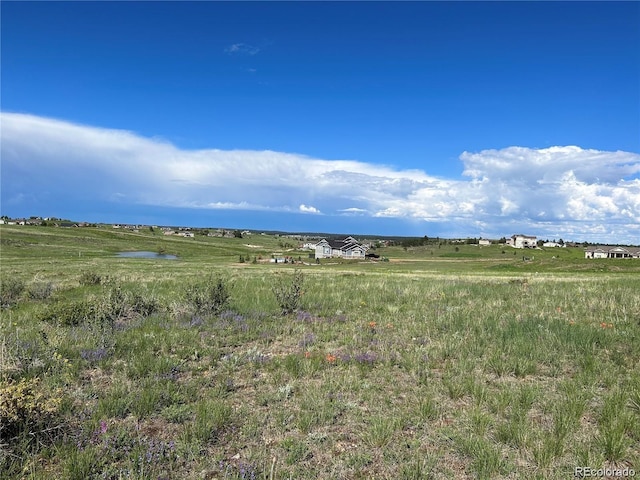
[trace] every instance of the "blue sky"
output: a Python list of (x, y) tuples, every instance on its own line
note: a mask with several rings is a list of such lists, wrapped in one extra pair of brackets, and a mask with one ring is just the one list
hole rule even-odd
[(640, 243), (640, 2), (193, 2), (1, 2), (2, 214), (58, 216), (79, 220), (376, 234), (501, 237), (523, 232), (545, 238)]

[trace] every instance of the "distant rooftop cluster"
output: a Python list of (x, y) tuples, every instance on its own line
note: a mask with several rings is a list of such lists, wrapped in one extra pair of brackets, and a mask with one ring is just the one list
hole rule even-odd
[[(473, 244), (481, 247), (496, 244), (502, 244), (519, 249), (585, 247), (585, 258), (593, 259), (602, 258), (640, 258), (640, 246), (619, 245), (595, 245), (588, 242), (551, 241), (538, 239), (535, 235), (523, 234), (514, 234), (507, 238), (493, 239), (482, 238), (450, 239), (441, 238), (393, 236), (385, 235), (367, 237), (376, 239), (375, 244), (381, 246), (387, 246), (398, 244), (413, 246), (444, 242), (458, 244)], [(173, 235), (185, 237), (195, 237), (195, 232), (211, 237), (244, 237), (260, 231), (208, 227), (204, 228), (115, 223), (109, 224), (99, 224), (87, 222), (78, 222), (60, 218), (35, 216), (14, 218), (4, 215), (0, 219), (0, 224), (26, 226), (44, 226), (70, 228), (106, 226), (115, 229), (122, 229), (138, 232), (144, 229), (158, 230), (168, 236)], [(290, 233), (278, 231), (261, 232), (261, 235), (273, 235), (290, 238), (301, 241), (301, 247), (308, 250), (314, 250), (316, 259), (325, 258), (363, 259), (373, 255), (367, 253), (374, 244), (374, 240), (357, 241), (353, 236), (340, 237), (332, 234), (312, 233)]]

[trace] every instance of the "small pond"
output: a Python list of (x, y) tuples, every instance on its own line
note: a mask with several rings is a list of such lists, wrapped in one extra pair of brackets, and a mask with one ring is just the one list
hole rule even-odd
[(147, 251), (130, 251), (128, 252), (118, 252), (117, 255), (118, 257), (127, 258), (133, 258), (156, 259), (162, 259), (173, 260), (179, 258), (175, 255), (169, 254), (163, 254), (155, 252)]

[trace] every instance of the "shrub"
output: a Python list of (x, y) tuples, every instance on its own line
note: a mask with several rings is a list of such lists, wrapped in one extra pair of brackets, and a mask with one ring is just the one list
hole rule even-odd
[(127, 301), (128, 305), (133, 313), (144, 316), (148, 316), (159, 311), (161, 309), (161, 305), (156, 298), (143, 297), (143, 296), (137, 293), (131, 293)]
[(0, 478), (21, 478), (25, 476), (25, 466), (31, 462), (38, 450), (54, 443), (66, 431), (66, 425), (63, 421), (61, 409), (63, 400), (59, 388), (54, 391), (43, 388), (38, 377), (16, 381), (0, 381)]
[(3, 279), (0, 282), (0, 306), (4, 308), (8, 308), (16, 304), (25, 288), (25, 285), (23, 281), (12, 277), (13, 278)]
[(106, 279), (97, 273), (88, 271), (84, 271), (81, 275), (80, 280), (79, 278), (79, 283), (84, 286), (97, 285), (101, 284)]
[(160, 306), (156, 299), (146, 298), (136, 293), (124, 292), (119, 285), (114, 285), (100, 297), (75, 301), (66, 301), (53, 304), (39, 316), (39, 320), (60, 325), (71, 326), (94, 322), (103, 325), (112, 326), (118, 320), (131, 318), (137, 316), (147, 316), (159, 310)]
[(292, 277), (285, 280), (283, 279), (275, 284), (272, 289), (281, 311), (281, 315), (288, 315), (298, 310), (301, 306), (301, 300), (303, 293), (302, 289), (304, 281), (304, 276), (302, 272), (296, 269)]
[(35, 300), (45, 300), (49, 298), (53, 294), (54, 288), (53, 284), (50, 282), (37, 282), (30, 285), (27, 292), (30, 299)]
[(186, 287), (185, 292), (186, 301), (193, 307), (198, 314), (210, 314), (215, 315), (226, 309), (229, 303), (230, 297), (226, 283), (221, 277), (216, 278), (210, 278), (203, 283), (195, 283)]
[(100, 306), (88, 300), (81, 300), (70, 302), (59, 302), (52, 305), (45, 311), (40, 314), (38, 319), (50, 323), (66, 326), (73, 326), (81, 324), (93, 319), (101, 318)]
[(49, 393), (41, 385), (39, 378), (23, 379), (18, 382), (11, 381), (0, 383), (0, 442), (12, 444), (18, 435), (26, 435), (33, 437), (56, 429), (56, 418), (61, 407), (62, 399), (59, 392)]

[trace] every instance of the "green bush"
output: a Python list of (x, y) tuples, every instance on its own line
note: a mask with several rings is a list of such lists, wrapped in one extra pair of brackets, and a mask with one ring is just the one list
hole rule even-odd
[(156, 298), (144, 297), (137, 293), (131, 293), (128, 297), (126, 301), (129, 308), (132, 313), (140, 315), (145, 317), (157, 312), (161, 310), (161, 306)]
[(82, 300), (78, 301), (68, 301), (55, 303), (39, 315), (38, 319), (50, 323), (65, 326), (74, 326), (82, 324), (92, 320), (104, 320), (106, 318), (99, 302), (87, 300)]
[(0, 282), (0, 307), (9, 308), (18, 302), (19, 299), (25, 288), (25, 285), (23, 281), (12, 277), (13, 278), (3, 279)]
[(118, 320), (128, 319), (138, 316), (147, 316), (160, 310), (160, 306), (157, 300), (152, 298), (146, 298), (137, 293), (126, 292), (118, 285), (114, 285), (101, 296), (77, 301), (64, 301), (53, 304), (39, 316), (39, 320), (65, 326), (74, 326), (87, 323), (95, 323), (107, 325), (112, 325)]
[(0, 383), (0, 426), (0, 440), (5, 441), (10, 440), (15, 435), (24, 430), (31, 432), (31, 430), (46, 426), (49, 419), (57, 414), (61, 406), (62, 398), (56, 393), (50, 393), (44, 390), (38, 377), (29, 379), (23, 379), (18, 382), (11, 381)]
[(107, 279), (94, 272), (85, 271), (81, 274), (79, 281), (80, 285), (87, 286), (95, 285), (99, 285)]
[(304, 281), (304, 276), (302, 272), (296, 269), (292, 277), (290, 278), (282, 279), (273, 286), (272, 290), (275, 296), (282, 315), (288, 315), (298, 310), (301, 306), (302, 295), (304, 293), (302, 289)]
[(186, 287), (185, 292), (186, 300), (198, 314), (210, 314), (215, 315), (226, 309), (229, 304), (230, 296), (227, 285), (221, 277), (216, 278), (210, 278), (206, 281), (202, 283), (195, 283)]
[(38, 377), (28, 379), (0, 381), (0, 473), (1, 478), (20, 478), (24, 472), (24, 465), (41, 448), (51, 444), (65, 431), (65, 424), (62, 419), (61, 408), (63, 400), (60, 390), (51, 391), (43, 387)]
[(48, 299), (52, 295), (54, 291), (54, 285), (50, 282), (37, 282), (30, 285), (28, 289), (27, 293), (30, 299), (35, 300), (44, 300)]

